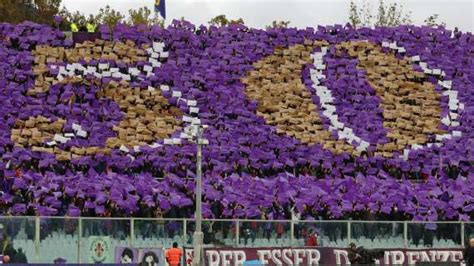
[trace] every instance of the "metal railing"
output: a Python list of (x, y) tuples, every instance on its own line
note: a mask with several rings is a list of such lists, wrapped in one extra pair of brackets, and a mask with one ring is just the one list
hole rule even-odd
[[(474, 236), (474, 223), (452, 222), (443, 222), (429, 223), (405, 221), (334, 221), (248, 220), (203, 220), (204, 244), (210, 247), (298, 247), (305, 246), (309, 232), (318, 233), (318, 246), (329, 247), (346, 247), (351, 242), (370, 248), (462, 248), (470, 237)], [(3, 234), (11, 239), (15, 248), (21, 247), (26, 253), (30, 263), (51, 263), (53, 258), (61, 257), (70, 262), (87, 262), (91, 236), (109, 237), (112, 249), (121, 246), (142, 248), (160, 247), (169, 248), (175, 241), (181, 246), (191, 247), (195, 223), (193, 219), (112, 218), (30, 217), (5, 217), (0, 217), (0, 227)]]

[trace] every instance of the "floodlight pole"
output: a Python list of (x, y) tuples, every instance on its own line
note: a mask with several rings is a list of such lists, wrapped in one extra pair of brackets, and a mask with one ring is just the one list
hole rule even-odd
[(193, 236), (193, 240), (194, 256), (192, 266), (204, 266), (203, 238), (202, 225), (202, 168), (201, 170), (202, 164), (202, 126), (198, 124), (197, 129), (197, 135), (196, 142), (197, 146), (196, 169), (196, 184), (195, 188), (196, 202), (195, 225), (195, 231)]

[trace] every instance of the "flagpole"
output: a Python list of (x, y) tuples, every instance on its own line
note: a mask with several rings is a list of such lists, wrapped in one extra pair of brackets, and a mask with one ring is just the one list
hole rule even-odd
[(154, 12), (155, 18), (157, 17), (159, 13), (157, 7), (156, 2), (155, 0), (154, 6), (153, 10), (154, 8)]
[(166, 19), (166, 13), (165, 0), (155, 0), (154, 9), (155, 13), (155, 17), (159, 16), (157, 15), (159, 14), (162, 19), (163, 17), (163, 25)]

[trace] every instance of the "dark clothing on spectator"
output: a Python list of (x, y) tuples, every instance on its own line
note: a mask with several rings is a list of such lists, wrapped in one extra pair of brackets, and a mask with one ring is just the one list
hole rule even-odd
[(28, 263), (26, 255), (24, 254), (21, 248), (19, 248), (18, 252), (16, 254), (13, 258), (11, 262), (14, 263)]
[(434, 236), (434, 232), (431, 230), (425, 230), (423, 237), (423, 240), (425, 247), (432, 247), (433, 245)]
[(466, 263), (466, 266), (474, 266), (474, 247), (470, 246), (469, 246), (465, 248), (463, 255), (463, 257)]
[(359, 262), (360, 264), (362, 258), (358, 251), (355, 251), (351, 249), (348, 252), (348, 257), (351, 264), (352, 265), (359, 265)]
[(412, 237), (412, 243), (416, 246), (418, 246), (423, 236), (423, 225), (421, 224), (413, 224), (412, 229), (411, 235)]
[(3, 255), (5, 256), (9, 256), (10, 258), (10, 260), (16, 256), (16, 252), (17, 253), (12, 244), (8, 244), (4, 249), (3, 251)]

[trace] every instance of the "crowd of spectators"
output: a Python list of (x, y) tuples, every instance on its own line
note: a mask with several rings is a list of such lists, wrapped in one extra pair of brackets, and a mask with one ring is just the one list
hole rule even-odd
[[(166, 29), (158, 27), (146, 28), (120, 26), (110, 33), (108, 28), (100, 28), (103, 40), (129, 41), (138, 47), (162, 40), (169, 57), (153, 68), (154, 77), (131, 80), (131, 86), (143, 90), (165, 84), (183, 97), (176, 100), (169, 90), (161, 92), (171, 105), (178, 106), (186, 116), (189, 108), (180, 101), (196, 100), (201, 121), (210, 127), (203, 134), (211, 143), (203, 149), (204, 197), (204, 218), (292, 219), (296, 215), (301, 219), (408, 220), (472, 220), (473, 198), (472, 134), (473, 116), (472, 102), (473, 62), (466, 60), (474, 45), (471, 33), (453, 33), (445, 29), (408, 26), (378, 29), (354, 29), (337, 25), (315, 29), (280, 29), (258, 30), (239, 25), (219, 28), (198, 27), (183, 21), (174, 23)], [(103, 142), (116, 133), (111, 129), (124, 115), (113, 101), (101, 99), (87, 75), (71, 89), (77, 98), (62, 97), (67, 89), (65, 85), (51, 82), (51, 92), (29, 93), (29, 89), (37, 85), (37, 74), (32, 70), (37, 63), (33, 52), (38, 45), (69, 48), (75, 45), (61, 33), (47, 26), (25, 23), (17, 25), (0, 24), (0, 63), (1, 113), (0, 212), (4, 215), (122, 217), (143, 217), (170, 218), (193, 217), (194, 208), (195, 148), (192, 143), (167, 147), (162, 141), (157, 147), (151, 142), (137, 151), (129, 147), (82, 155), (73, 154), (74, 145)], [(288, 132), (278, 132), (257, 114), (258, 101), (246, 97), (242, 80), (257, 60), (271, 55), (276, 47), (287, 47), (313, 40), (336, 44), (354, 38), (378, 44), (390, 40), (407, 49), (407, 56), (421, 55), (432, 67), (443, 68), (456, 87), (458, 98), (465, 106), (457, 114), (460, 125), (439, 126), (444, 131), (460, 131), (462, 135), (426, 148), (411, 150), (407, 161), (400, 157), (402, 151), (396, 151), (389, 157), (377, 153), (377, 139), (366, 151), (358, 154), (332, 152), (315, 143), (303, 143)], [(44, 149), (34, 151), (30, 144), (19, 145), (13, 141), (11, 131), (28, 118), (43, 115), (52, 121), (66, 120), (62, 134), (75, 122), (90, 129), (86, 138), (57, 145), (60, 150), (73, 153), (69, 160), (64, 160)], [(140, 70), (150, 64), (131, 62), (117, 63), (120, 72), (135, 66)], [(50, 65), (67, 65), (65, 60), (47, 63), (46, 78), (56, 78)], [(360, 122), (362, 130), (369, 128), (372, 121), (353, 121), (345, 119), (345, 123), (353, 128)], [(447, 99), (441, 98), (439, 103), (443, 113), (447, 112)], [(92, 116), (110, 127), (89, 121)], [(428, 77), (422, 81), (436, 83), (436, 78)], [(97, 67), (98, 61), (81, 62)], [(179, 130), (169, 136), (176, 139), (180, 134)], [(426, 144), (435, 139), (433, 135), (427, 137)], [(375, 128), (381, 132), (366, 132), (377, 135), (386, 130)], [(341, 93), (340, 98), (349, 97), (349, 93)], [(323, 118), (322, 127), (330, 127)], [(46, 140), (38, 145), (45, 149)], [(52, 98), (55, 89), (59, 97)], [(344, 61), (335, 68), (344, 67)]]

